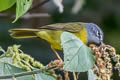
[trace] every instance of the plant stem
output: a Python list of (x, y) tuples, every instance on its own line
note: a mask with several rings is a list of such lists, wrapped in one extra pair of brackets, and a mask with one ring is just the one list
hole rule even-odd
[(78, 72), (76, 76), (77, 79), (79, 79), (80, 72)]
[[(13, 75), (6, 75), (0, 76), (0, 79), (6, 79), (13, 78), (14, 75), (15, 79), (17, 77), (19, 77), (27, 75), (38, 74), (38, 73), (50, 70), (55, 68), (57, 67), (48, 67), (50, 68), (40, 69), (32, 71), (24, 72), (16, 73)], [(53, 74), (50, 74), (52, 77), (57, 78), (57, 76)]]
[(74, 80), (77, 80), (75, 72), (73, 72), (73, 76)]
[(55, 54), (57, 58), (63, 62), (63, 61), (59, 55), (54, 48), (51, 47), (51, 48)]

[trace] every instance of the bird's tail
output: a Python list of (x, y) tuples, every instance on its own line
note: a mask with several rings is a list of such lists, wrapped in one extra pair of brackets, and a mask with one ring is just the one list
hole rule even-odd
[(9, 31), (11, 34), (10, 35), (14, 38), (20, 39), (21, 38), (30, 38), (37, 37), (36, 32), (37, 32), (41, 31), (39, 29), (35, 29), (23, 28), (18, 28), (14, 29), (10, 29)]

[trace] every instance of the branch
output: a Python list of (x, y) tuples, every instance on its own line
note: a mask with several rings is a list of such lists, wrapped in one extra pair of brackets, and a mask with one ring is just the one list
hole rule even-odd
[[(38, 74), (38, 73), (50, 70), (55, 68), (57, 67), (48, 67), (50, 68), (45, 69), (47, 68), (43, 69), (40, 69), (32, 71), (25, 72), (17, 73), (10, 75), (6, 75), (0, 76), (0, 79), (7, 79), (15, 77), (15, 78), (18, 77), (24, 76), (27, 75)], [(56, 75), (52, 74), (49, 74), (53, 77), (56, 78)]]
[[(34, 18), (45, 17), (49, 17), (51, 16), (47, 13), (28, 13), (24, 15), (19, 18), (27, 19)], [(0, 13), (0, 17), (8, 17), (15, 18), (15, 15), (8, 13)]]
[[(26, 19), (34, 18), (45, 17), (49, 17), (51, 16), (47, 13), (28, 13), (22, 16), (21, 17), (21, 18)], [(14, 17), (15, 17), (15, 16), (14, 15)]]

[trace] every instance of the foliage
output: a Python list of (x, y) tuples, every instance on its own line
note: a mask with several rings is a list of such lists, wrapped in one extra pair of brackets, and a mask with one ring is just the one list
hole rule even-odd
[(5, 10), (11, 7), (16, 3), (16, 19), (12, 22), (16, 22), (18, 19), (20, 17), (26, 13), (28, 11), (32, 4), (32, 0), (0, 0), (0, 11), (1, 11)]
[(64, 65), (65, 63), (64, 68), (65, 70), (73, 72), (83, 72), (87, 71), (92, 68), (95, 62), (94, 57), (90, 49), (78, 38), (72, 34), (67, 32), (64, 32), (61, 36), (61, 43), (63, 48), (64, 54)]
[(0, 0), (0, 12), (5, 10), (9, 8), (15, 4), (16, 0)]
[[(33, 59), (33, 58), (28, 55), (23, 53), (23, 51), (21, 54), (21, 50), (18, 48), (21, 46), (17, 45), (13, 45), (13, 46), (8, 47), (7, 51), (4, 51), (2, 48), (0, 49), (3, 53), (4, 54), (0, 56), (0, 79), (5, 79), (12, 78), (12, 76), (18, 80), (28, 80), (26, 79), (33, 80), (55, 80), (55, 76), (57, 76), (52, 74), (54, 73), (50, 73), (47, 69), (48, 69), (46, 66), (46, 68), (41, 64)], [(28, 73), (26, 72), (29, 71)]]
[(12, 22), (16, 22), (18, 19), (20, 17), (28, 11), (32, 4), (32, 0), (16, 0), (16, 19)]
[[(22, 72), (23, 72), (27, 71), (20, 68), (14, 66), (10, 64), (4, 62), (0, 62), (0, 75), (8, 75)], [(35, 80), (32, 75), (27, 75), (29, 76), (19, 77), (15, 79), (20, 80), (28, 80), (26, 79), (31, 80)], [(0, 61), (1, 61), (1, 60), (0, 59)], [(3, 78), (3, 80), (4, 80), (4, 79)]]

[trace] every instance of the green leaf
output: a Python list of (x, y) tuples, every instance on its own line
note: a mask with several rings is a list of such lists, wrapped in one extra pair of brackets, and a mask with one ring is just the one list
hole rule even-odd
[(0, 0), (0, 12), (9, 8), (15, 4), (16, 0)]
[(66, 71), (75, 72), (83, 72), (87, 71), (92, 68), (95, 62), (93, 54), (90, 48), (87, 47), (81, 40), (71, 33), (67, 32), (63, 32), (61, 36), (61, 44), (63, 48), (64, 54), (64, 68)]
[(56, 80), (56, 79), (49, 75), (43, 74), (44, 73), (40, 73), (35, 75), (35, 80)]
[[(0, 73), (1, 77), (3, 75), (8, 75), (9, 74), (10, 75), (21, 72), (26, 72), (26, 71), (20, 68), (14, 66), (7, 63), (0, 62)], [(25, 76), (15, 78), (18, 80), (35, 80), (32, 75), (27, 75)], [(4, 80), (6, 79), (0, 79), (0, 80)], [(11, 80), (12, 79), (8, 79), (6, 80)]]
[(17, 21), (19, 17), (20, 17), (26, 13), (28, 11), (32, 4), (32, 0), (17, 0), (16, 5), (17, 6), (16, 9), (16, 18), (13, 22), (13, 23)]

